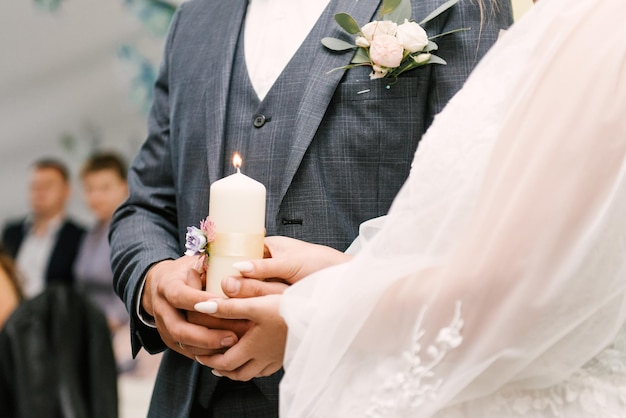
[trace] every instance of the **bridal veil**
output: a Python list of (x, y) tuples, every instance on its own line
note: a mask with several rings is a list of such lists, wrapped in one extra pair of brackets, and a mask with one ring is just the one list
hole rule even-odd
[[(414, 417), (453, 416), (453, 411), (474, 411), (473, 417), (487, 416), (484, 401), (500, 394), (546, 389), (568, 380), (609, 346), (626, 356), (615, 343), (626, 318), (626, 4), (623, 0), (541, 0), (492, 48), (462, 89), (436, 119), (417, 150), (410, 176), (395, 201), (383, 227), (350, 263), (322, 271), (294, 285), (284, 295), (280, 310), (289, 327), (284, 379), (281, 385), (281, 415), (287, 417)], [(626, 387), (623, 366), (618, 359), (613, 370), (615, 391)], [(593, 396), (605, 396), (599, 386)]]

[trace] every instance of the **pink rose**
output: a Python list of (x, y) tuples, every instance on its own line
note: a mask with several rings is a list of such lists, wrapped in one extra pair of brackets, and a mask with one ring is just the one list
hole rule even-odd
[(207, 240), (208, 243), (214, 242), (216, 233), (215, 230), (215, 224), (207, 215), (206, 219), (201, 221), (200, 225), (200, 229), (205, 233)]
[(394, 68), (399, 66), (402, 60), (404, 50), (402, 45), (395, 36), (384, 34), (376, 34), (370, 45), (370, 56), (374, 64), (384, 67), (390, 68)]

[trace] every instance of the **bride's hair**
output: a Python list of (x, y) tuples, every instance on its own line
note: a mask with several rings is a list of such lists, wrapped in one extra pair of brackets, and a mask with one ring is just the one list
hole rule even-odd
[[(480, 24), (478, 29), (479, 31), (479, 40), (482, 33), (483, 25), (486, 19), (493, 16), (499, 11), (501, 2), (502, 0), (468, 0), (476, 3), (479, 9), (480, 13)], [(508, 0), (506, 1), (512, 1)]]

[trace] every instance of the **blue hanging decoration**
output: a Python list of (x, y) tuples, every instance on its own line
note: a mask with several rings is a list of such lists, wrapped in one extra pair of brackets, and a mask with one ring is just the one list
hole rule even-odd
[(45, 11), (52, 12), (56, 11), (60, 6), (61, 2), (61, 0), (35, 0), (34, 2), (36, 7), (40, 9)]
[(150, 32), (159, 36), (163, 36), (167, 33), (171, 19), (176, 9), (175, 5), (166, 1), (156, 0), (124, 0), (125, 4)]

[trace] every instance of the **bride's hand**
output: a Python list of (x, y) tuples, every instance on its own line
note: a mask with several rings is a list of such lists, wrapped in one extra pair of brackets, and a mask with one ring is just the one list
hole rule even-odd
[[(286, 287), (321, 269), (349, 261), (351, 256), (326, 246), (314, 244), (282, 236), (274, 236), (265, 238), (265, 258), (261, 260), (252, 260), (234, 264), (235, 268), (239, 270), (244, 279), (231, 278), (225, 280), (222, 284), (224, 292), (230, 297), (243, 297), (258, 296), (275, 293), (282, 293)], [(253, 282), (245, 279), (259, 279)], [(259, 282), (258, 280), (263, 280), (268, 282)]]
[(195, 309), (199, 312), (206, 313), (218, 318), (229, 319), (243, 319), (251, 321), (251, 326), (238, 342), (224, 353), (204, 356), (197, 356), (196, 360), (200, 363), (213, 369), (214, 374), (236, 380), (248, 381), (254, 377), (271, 375), (281, 368), (284, 355), (287, 331), (287, 327), (279, 313), (280, 295), (268, 295), (268, 296), (240, 299), (216, 299), (196, 304)]

